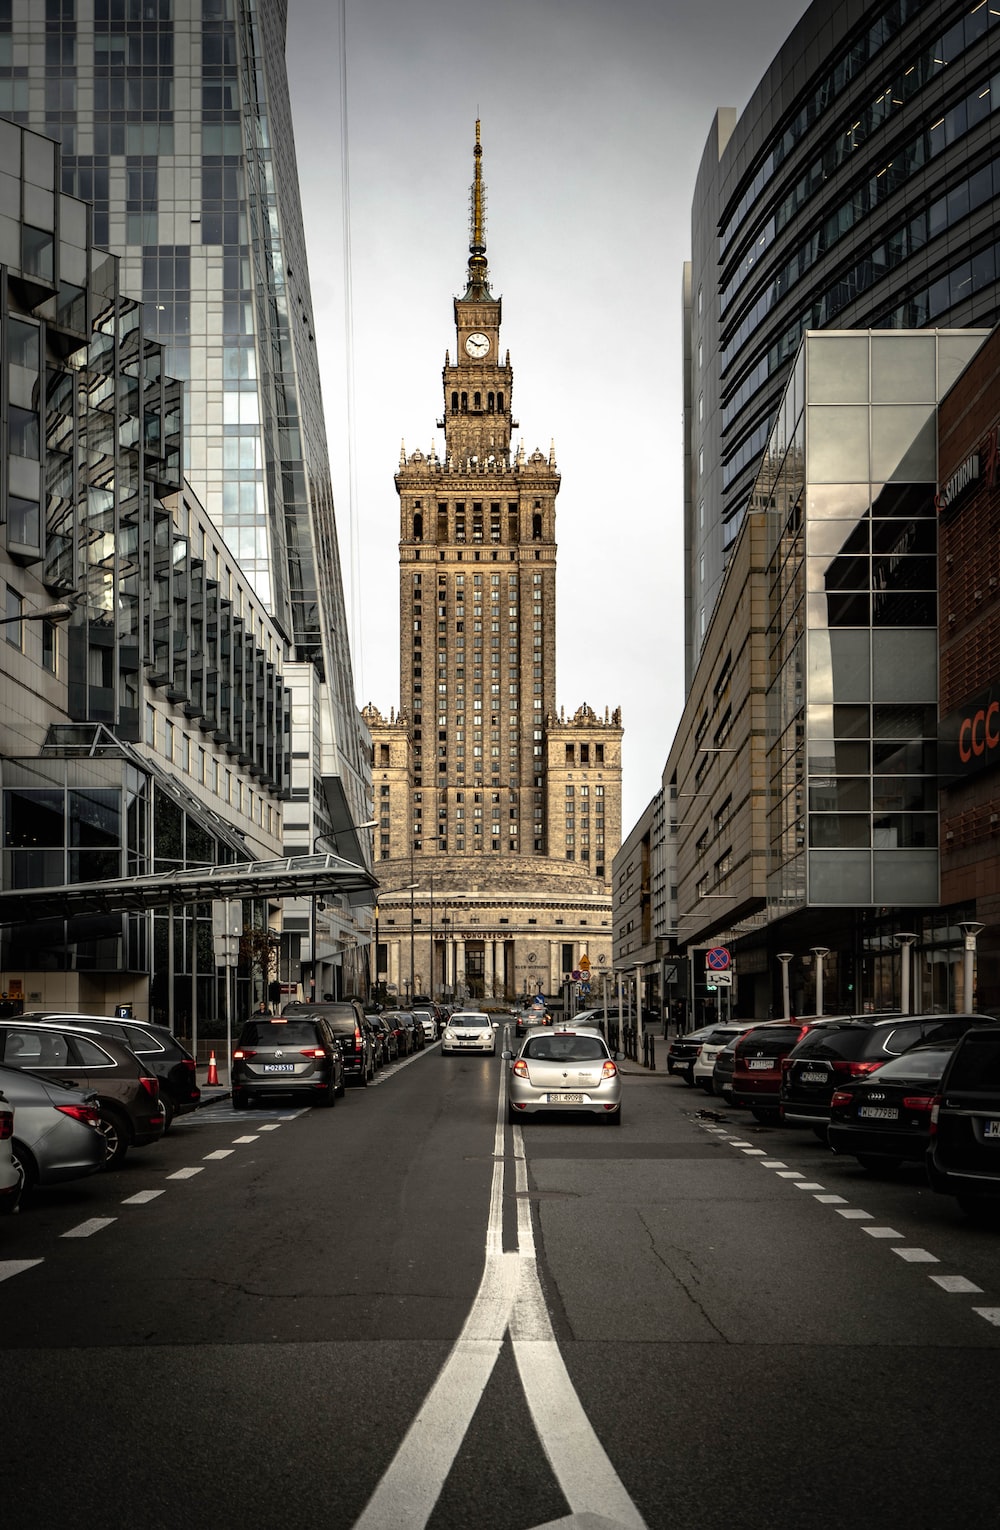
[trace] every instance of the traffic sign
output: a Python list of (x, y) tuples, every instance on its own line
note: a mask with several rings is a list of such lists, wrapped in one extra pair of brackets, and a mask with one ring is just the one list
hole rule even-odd
[(591, 961), (587, 955), (582, 955), (579, 960), (579, 967), (585, 972), (589, 972), (591, 967)]
[(728, 970), (730, 966), (730, 951), (724, 947), (717, 947), (707, 950), (705, 959), (707, 968), (711, 971), (716, 973)]
[(732, 972), (724, 972), (720, 971), (713, 974), (713, 978), (717, 987), (733, 987), (733, 976)]
[(582, 975), (580, 969), (573, 969), (571, 976), (573, 981), (576, 982), (580, 981)]

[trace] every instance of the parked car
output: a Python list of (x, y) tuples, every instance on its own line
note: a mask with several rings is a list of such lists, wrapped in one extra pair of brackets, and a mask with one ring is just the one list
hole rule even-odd
[(14, 1110), (6, 1095), (0, 1089), (0, 1215), (11, 1214), (17, 1209), (21, 1193), (23, 1176), (20, 1164), (15, 1158), (13, 1150), (14, 1120)]
[(981, 1023), (985, 1017), (970, 1015), (903, 1015), (895, 1013), (857, 1016), (818, 1025), (801, 1038), (783, 1061), (780, 1091), (780, 1110), (785, 1123), (807, 1125), (822, 1131), (830, 1120), (832, 1092), (842, 1083), (869, 1075), (921, 1042), (954, 1042), (971, 1026)]
[(73, 1027), (51, 1022), (32, 1024), (19, 1020), (0, 1020), (0, 1062), (10, 1067), (30, 1070), (46, 1079), (53, 1079), (96, 1094), (99, 1104), (100, 1128), (105, 1140), (105, 1168), (118, 1165), (130, 1147), (148, 1145), (162, 1138), (165, 1120), (159, 1097), (159, 1080), (122, 1041), (87, 1029), (82, 1021)]
[(496, 1030), (489, 1017), (482, 1013), (461, 1011), (449, 1017), (441, 1036), (441, 1054), (446, 1055), (457, 1052), (485, 1052), (492, 1056), (496, 1056)]
[(416, 1020), (423, 1028), (425, 1042), (433, 1042), (437, 1040), (438, 1034), (438, 1026), (435, 1014), (429, 1009), (421, 1008), (413, 1011)]
[(322, 1106), (333, 1107), (345, 1091), (345, 1069), (339, 1041), (326, 1018), (313, 1013), (298, 1016), (258, 1016), (244, 1022), (232, 1055), (231, 1094), (234, 1110), (245, 1109), (265, 1095), (300, 1095)]
[(526, 1038), (517, 1054), (505, 1050), (503, 1056), (512, 1060), (508, 1075), (508, 1120), (519, 1121), (523, 1115), (544, 1112), (585, 1112), (598, 1115), (610, 1124), (619, 1125), (622, 1118), (622, 1077), (603, 1039), (592, 1030), (553, 1029), (542, 1031), (536, 1030)]
[(753, 1027), (735, 1041), (731, 1096), (732, 1103), (750, 1110), (755, 1119), (765, 1124), (779, 1124), (780, 1118), (781, 1063), (790, 1051), (813, 1026), (828, 1023), (825, 1017), (812, 1017), (807, 1019), (777, 1020), (763, 1022)]
[(721, 1098), (727, 1103), (732, 1104), (732, 1084), (735, 1062), (735, 1046), (740, 1037), (735, 1037), (719, 1051), (714, 1064), (712, 1077), (713, 1093)]
[(900, 1057), (889, 1060), (874, 1073), (837, 1083), (833, 1090), (827, 1136), (828, 1145), (834, 1152), (853, 1156), (869, 1172), (890, 1172), (904, 1163), (924, 1164), (929, 1141), (931, 1109), (945, 1068), (954, 1049), (954, 1043), (916, 1044)]
[(144, 1021), (123, 1020), (119, 1018), (70, 1015), (53, 1012), (37, 1012), (19, 1018), (47, 1023), (84, 1025), (89, 1031), (121, 1039), (158, 1077), (160, 1088), (160, 1098), (165, 1114), (165, 1130), (169, 1129), (175, 1117), (195, 1111), (199, 1106), (201, 1091), (196, 1080), (196, 1065), (194, 1057), (171, 1032), (168, 1027)]
[(693, 1065), (701, 1046), (718, 1027), (713, 1024), (674, 1037), (668, 1044), (666, 1056), (666, 1069), (668, 1074), (679, 1074), (689, 1086), (693, 1084)]
[(375, 1074), (375, 1040), (370, 1024), (359, 1002), (353, 999), (312, 1004), (294, 1002), (284, 1006), (282, 1018), (316, 1017), (326, 1021), (339, 1044), (342, 1055), (345, 1078), (364, 1088)]
[(406, 1051), (409, 1055), (424, 1048), (425, 1041), (423, 1027), (418, 1024), (413, 1013), (407, 1010), (399, 1010), (397, 1014), (401, 1027), (407, 1035)]
[(709, 1034), (701, 1043), (691, 1065), (691, 1081), (710, 1094), (714, 1093), (713, 1077), (716, 1059), (724, 1047), (744, 1034), (752, 1025), (751, 1021), (745, 1020), (724, 1023), (714, 1026)]
[(381, 1013), (366, 1011), (365, 1017), (371, 1029), (375, 1046), (375, 1065), (377, 1070), (383, 1067), (390, 1059), (390, 1041), (391, 1033), (388, 1027), (382, 1023)]
[(954, 1196), (969, 1219), (992, 1222), (1000, 1220), (1000, 1025), (969, 1029), (956, 1045), (945, 1068), (930, 1111), (930, 1138), (926, 1162), (931, 1186), (937, 1192)]
[(23, 1177), (23, 1195), (38, 1185), (45, 1186), (92, 1174), (103, 1167), (106, 1155), (104, 1135), (101, 1130), (99, 1101), (95, 1094), (22, 1070), (0, 1067), (0, 1089), (14, 1110), (13, 1157)]
[(408, 1056), (411, 1049), (411, 1038), (409, 1030), (403, 1025), (401, 1011), (385, 1010), (380, 1017), (383, 1024), (387, 1026), (391, 1034), (390, 1050), (394, 1049), (394, 1056), (398, 1058)]

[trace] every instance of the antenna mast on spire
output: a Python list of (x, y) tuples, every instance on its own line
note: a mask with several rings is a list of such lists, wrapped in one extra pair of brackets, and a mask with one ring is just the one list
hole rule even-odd
[(474, 177), (470, 192), (470, 232), (469, 281), (465, 297), (469, 299), (490, 298), (485, 238), (486, 212), (486, 189), (482, 175), (481, 123), (477, 117), (476, 126), (476, 140), (474, 148)]

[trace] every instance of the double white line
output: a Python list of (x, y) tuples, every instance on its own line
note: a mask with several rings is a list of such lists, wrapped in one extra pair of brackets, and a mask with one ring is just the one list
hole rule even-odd
[(504, 1137), (505, 1087), (501, 1077), (495, 1134), (494, 1161), (483, 1275), (473, 1306), (449, 1357), (354, 1530), (424, 1530), (465, 1437), (509, 1331), (518, 1370), (538, 1437), (573, 1515), (559, 1524), (571, 1526), (577, 1516), (587, 1516), (586, 1523), (630, 1530), (645, 1530), (645, 1523), (622, 1484), (588, 1420), (572, 1384), (555, 1339), (539, 1281), (527, 1188), (526, 1162), (520, 1126), (513, 1127), (517, 1207), (517, 1252), (503, 1252), (502, 1225), (505, 1161)]

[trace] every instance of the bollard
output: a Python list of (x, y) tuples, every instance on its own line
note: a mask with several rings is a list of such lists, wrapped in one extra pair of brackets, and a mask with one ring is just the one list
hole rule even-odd
[(655, 1037), (651, 1035), (649, 1038), (649, 1067), (651, 1071), (656, 1071), (655, 1056)]

